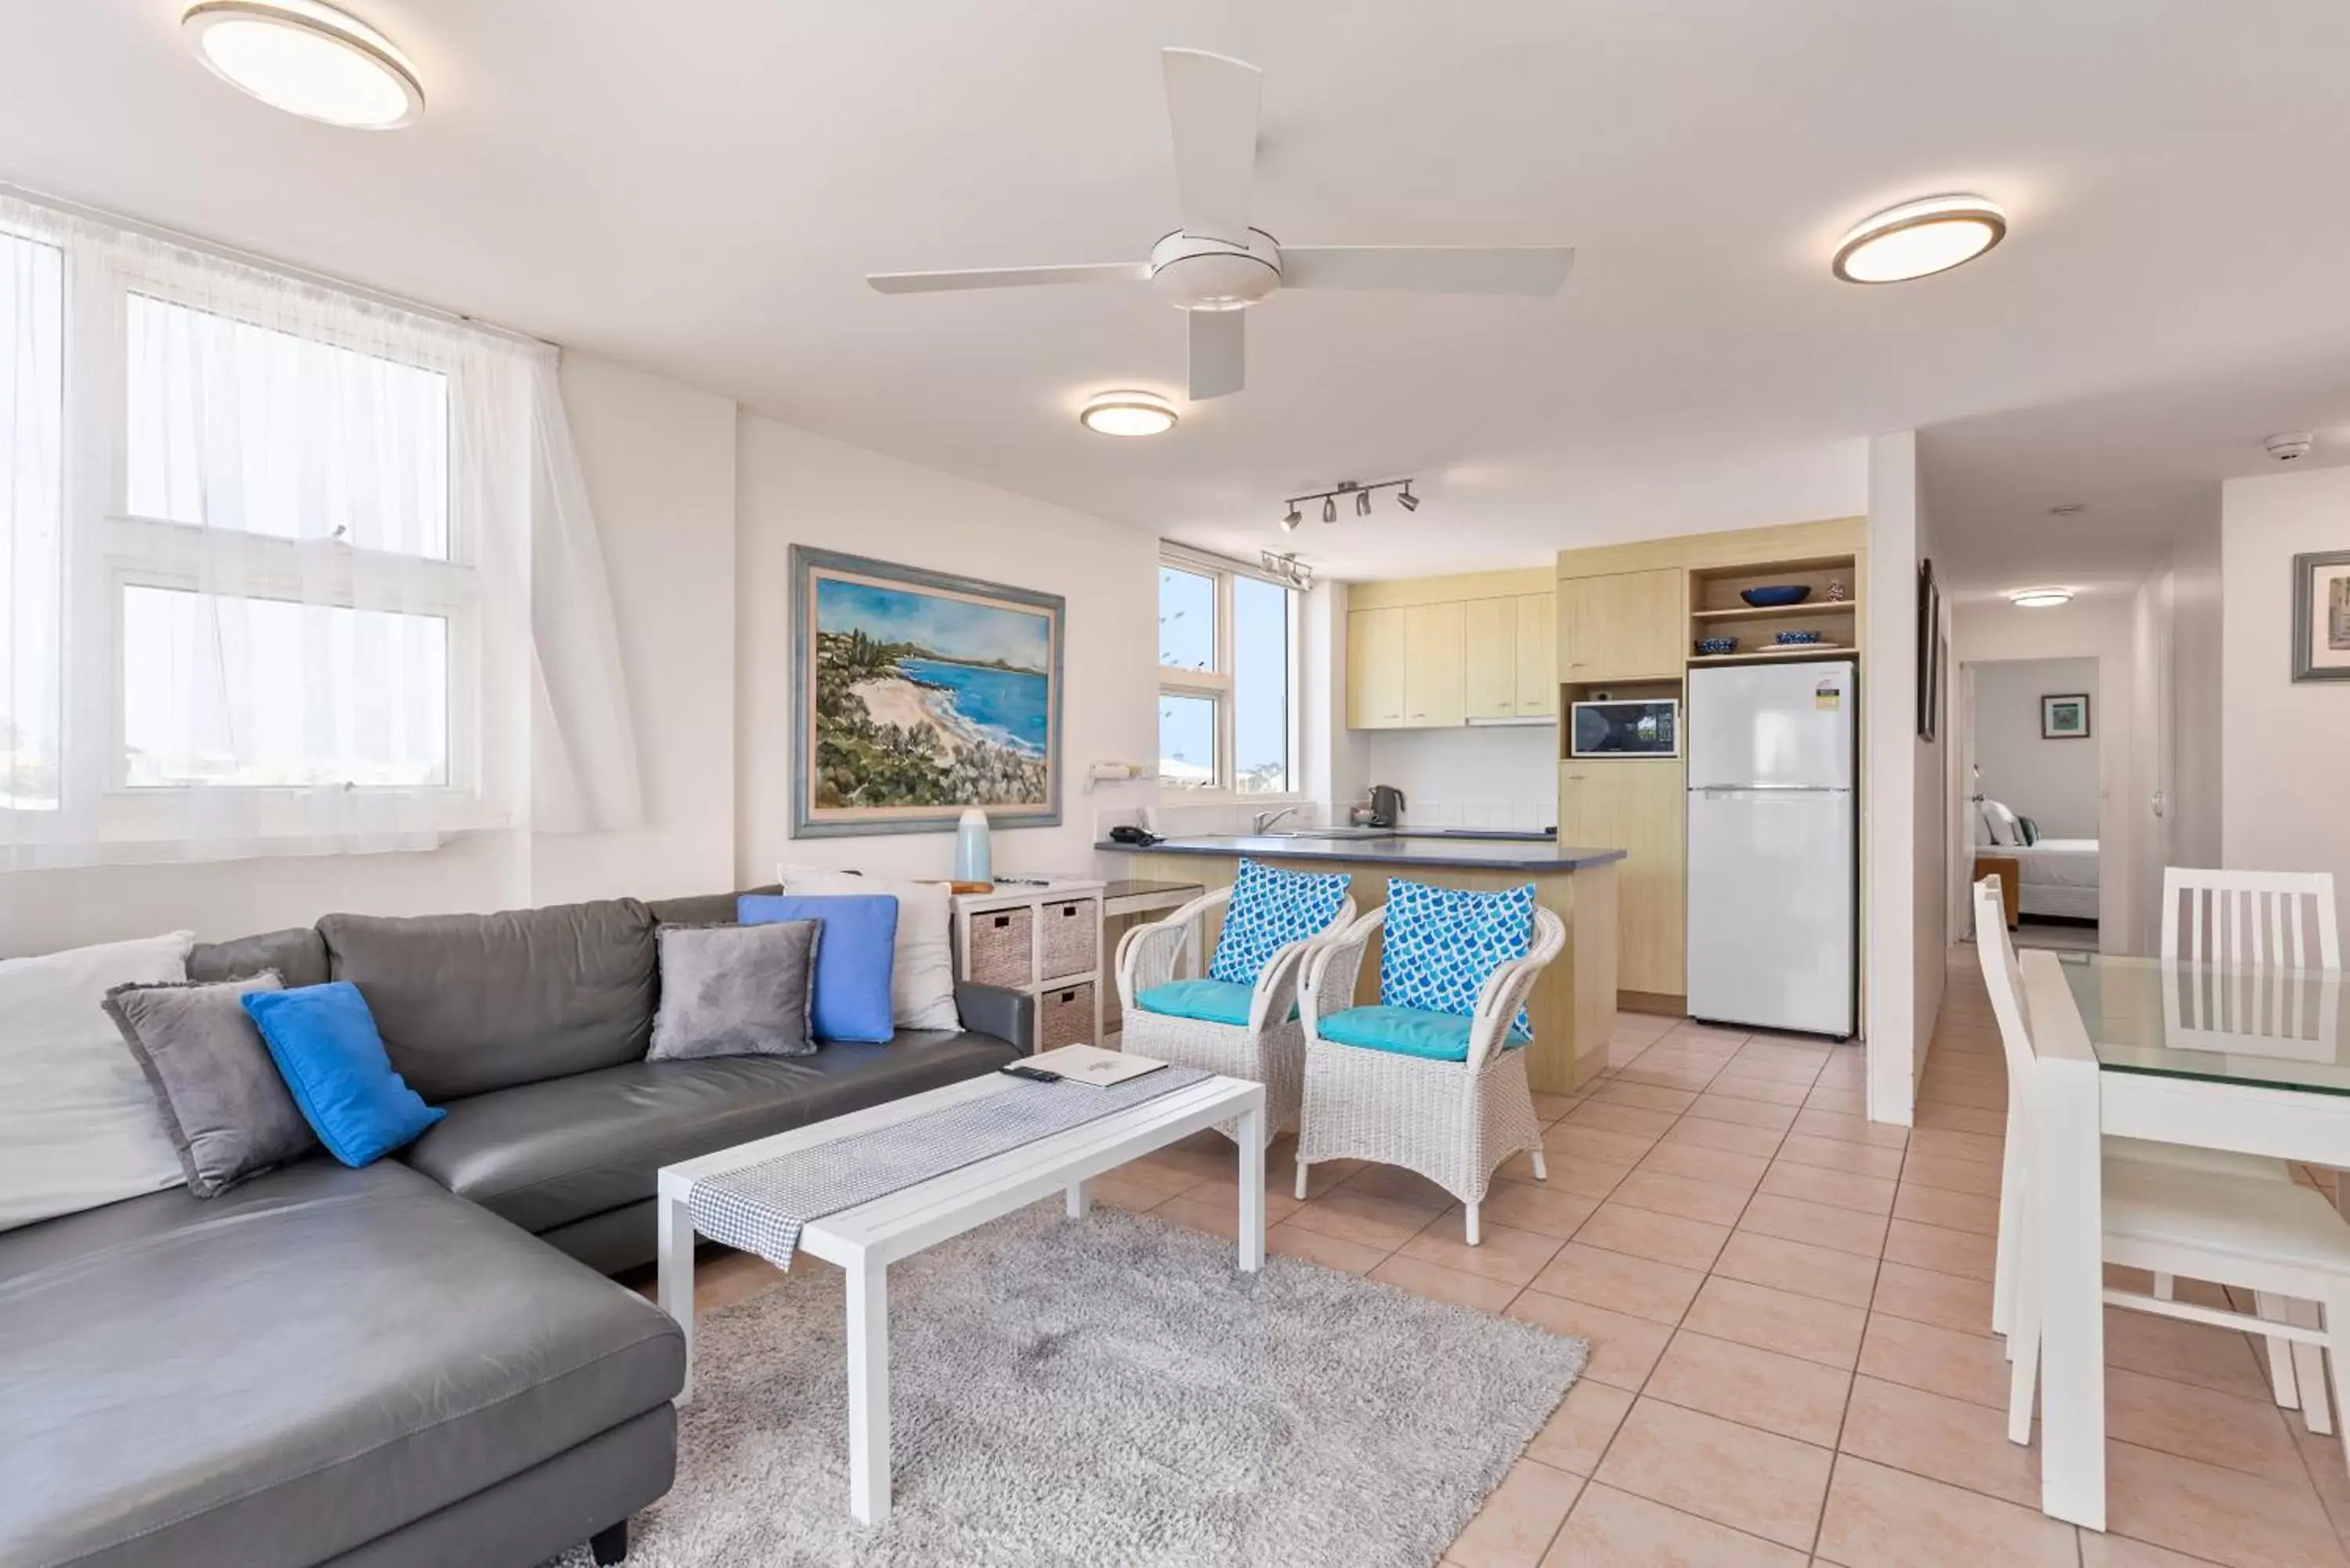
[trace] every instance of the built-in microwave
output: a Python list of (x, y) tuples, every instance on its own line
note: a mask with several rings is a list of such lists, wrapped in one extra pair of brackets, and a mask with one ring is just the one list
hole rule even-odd
[(1577, 701), (1570, 705), (1569, 755), (1576, 758), (1618, 756), (1679, 756), (1679, 699)]

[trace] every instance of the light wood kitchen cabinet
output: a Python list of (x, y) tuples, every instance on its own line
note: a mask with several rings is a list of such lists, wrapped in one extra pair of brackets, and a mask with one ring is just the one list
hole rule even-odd
[(1412, 605), (1404, 608), (1404, 722), (1407, 727), (1451, 727), (1465, 723), (1466, 636), (1464, 602)]
[(1495, 597), (1468, 601), (1464, 607), (1465, 637), (1465, 717), (1471, 720), (1513, 718), (1519, 712), (1519, 600), (1514, 597)]
[(1561, 578), (1557, 593), (1561, 680), (1572, 683), (1642, 679), (1679, 679), (1686, 661), (1685, 573), (1678, 568)]
[(1513, 680), (1512, 683), (1512, 713), (1518, 717), (1558, 716), (1559, 678), (1556, 649), (1557, 614), (1555, 594), (1530, 594), (1516, 597), (1513, 602), (1515, 649)]
[(1400, 727), (1405, 724), (1407, 653), (1405, 626), (1408, 610), (1401, 607), (1351, 611), (1348, 617), (1347, 678), (1348, 723), (1353, 728)]
[(1560, 769), (1560, 838), (1563, 843), (1621, 846), (1628, 855), (1619, 867), (1619, 988), (1656, 998), (1678, 998), (1685, 994), (1684, 849), (1684, 773), (1680, 759), (1607, 758), (1567, 762)]

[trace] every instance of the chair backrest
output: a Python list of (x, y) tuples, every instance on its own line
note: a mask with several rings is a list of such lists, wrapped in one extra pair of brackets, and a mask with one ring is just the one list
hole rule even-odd
[(2327, 872), (2284, 872), (2165, 867), (2160, 956), (2169, 960), (2286, 969), (2339, 970), (2342, 966), (2334, 877)]
[(2033, 1056), (2020, 969), (2006, 930), (2002, 887), (1997, 876), (1989, 876), (1975, 884), (1976, 946), (2000, 1034), (2008, 1072), (2012, 1123), (2015, 1116), (2017, 1098), (2029, 1080)]

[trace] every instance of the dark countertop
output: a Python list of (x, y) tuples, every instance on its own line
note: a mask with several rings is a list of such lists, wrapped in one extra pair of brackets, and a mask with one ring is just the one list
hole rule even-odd
[(1102, 841), (1094, 846), (1097, 850), (1132, 853), (1189, 855), (1454, 868), (1560, 873), (1621, 861), (1627, 856), (1625, 849), (1568, 846), (1539, 841), (1388, 836), (1330, 839), (1240, 835), (1170, 837), (1154, 846), (1141, 846)]

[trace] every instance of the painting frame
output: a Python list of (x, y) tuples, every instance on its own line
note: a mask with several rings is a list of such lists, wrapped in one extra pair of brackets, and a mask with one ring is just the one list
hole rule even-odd
[[(1064, 712), (1066, 602), (1061, 596), (814, 546), (791, 546), (792, 837), (807, 838), (953, 831), (966, 805), (982, 805), (994, 827), (1060, 826), (1065, 819)], [(885, 598), (950, 601), (982, 611), (1043, 618), (1047, 649), (1041, 672), (992, 661), (995, 669), (1010, 674), (1042, 673), (1045, 678), (1042, 798), (1002, 804), (971, 801), (844, 805), (827, 802), (821, 742), (827, 722), (817, 712), (823, 583), (847, 583)], [(925, 698), (917, 717), (931, 730), (934, 742), (946, 738), (932, 715), (962, 726), (969, 722), (951, 711), (941, 716)], [(983, 670), (988, 663), (947, 659)], [(953, 688), (949, 688), (948, 709), (954, 708)], [(931, 649), (926, 659), (949, 649)]]
[(1917, 667), (1917, 709), (1916, 732), (1918, 738), (1929, 743), (1937, 742), (1939, 735), (1946, 646), (1941, 633), (1940, 592), (1930, 557), (1920, 561), (1918, 589)]
[(2041, 697), (2042, 713), (2042, 739), (2046, 740), (2087, 739), (2093, 736), (2092, 696), (2086, 693), (2044, 694)]
[[(2350, 551), (2296, 554), (2293, 558), (2293, 682), (2350, 680)], [(2323, 605), (2317, 586), (2322, 578), (2325, 584)]]

